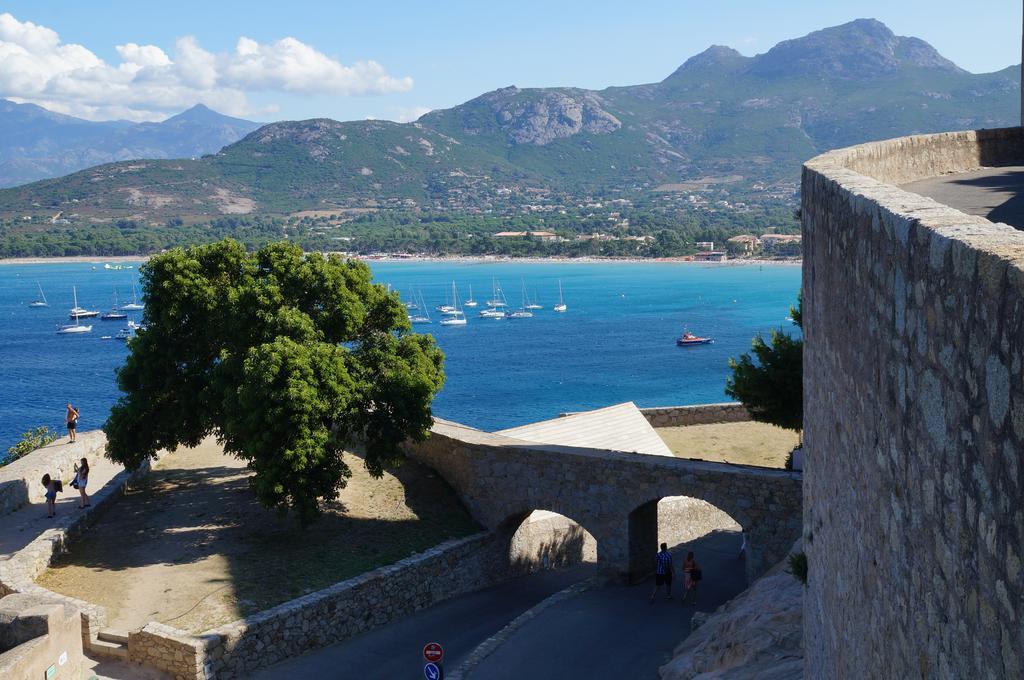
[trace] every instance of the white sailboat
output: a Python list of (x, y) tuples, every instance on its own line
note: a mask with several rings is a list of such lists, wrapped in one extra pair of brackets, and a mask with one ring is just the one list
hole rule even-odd
[(135, 285), (133, 280), (132, 287), (132, 302), (126, 304), (121, 306), (120, 309), (124, 311), (139, 311), (144, 309), (144, 305), (137, 301), (137, 297)]
[(538, 300), (538, 296), (536, 290), (532, 301), (528, 300), (528, 304), (525, 305), (525, 308), (531, 310), (542, 310), (543, 306), (539, 304)]
[(467, 300), (463, 303), (463, 307), (474, 308), (478, 306), (478, 302), (473, 299), (472, 286), (470, 283), (469, 288), (469, 296)]
[(415, 293), (411, 287), (410, 290), (410, 300), (405, 303), (406, 308), (410, 310), (418, 310), (419, 307)]
[(486, 303), (490, 308), (497, 308), (506, 307), (507, 303), (499, 283), (496, 279), (492, 279), (492, 295), (491, 299), (487, 300)]
[[(79, 317), (77, 314), (73, 314), (74, 323), (59, 326), (56, 332), (59, 334), (75, 334), (92, 332), (92, 325), (83, 325), (79, 323)], [(73, 287), (74, 305), (75, 303), (74, 309), (79, 309), (77, 299), (77, 291), (75, 287)]]
[(40, 297), (37, 299), (29, 303), (29, 307), (37, 308), (48, 307), (48, 303), (46, 299), (40, 284), (37, 282), (38, 290), (39, 288)]
[(462, 326), (467, 325), (467, 321), (465, 315), (459, 308), (456, 285), (454, 281), (452, 283), (452, 295), (451, 299), (453, 307), (453, 312), (443, 312), (446, 316), (440, 322), (441, 325), (448, 326)]
[(111, 309), (100, 315), (100, 319), (105, 321), (118, 320), (125, 320), (128, 318), (128, 314), (120, 309), (118, 306), (116, 286), (113, 293), (113, 305)]
[(90, 310), (79, 306), (77, 300), (77, 294), (75, 290), (75, 305), (69, 312), (69, 318), (73, 319), (77, 322), (78, 319), (85, 318), (91, 318), (98, 317), (101, 313), (97, 310)]
[(522, 281), (521, 292), (521, 307), (517, 310), (509, 314), (509, 318), (515, 319), (524, 318), (530, 318), (534, 316), (532, 312), (527, 310), (527, 299), (525, 285), (525, 281)]
[[(425, 303), (422, 296), (422, 292), (420, 292), (418, 305), (419, 313), (409, 315), (410, 322), (415, 325), (428, 324), (432, 323), (432, 322), (429, 316), (428, 308)], [(415, 293), (413, 293), (413, 302), (415, 303), (417, 298)]]
[(455, 311), (455, 307), (451, 304), (452, 303), (446, 290), (446, 299), (444, 304), (435, 306), (435, 310), (443, 314), (450, 314)]
[(559, 303), (552, 308), (554, 312), (564, 312), (567, 310), (567, 306), (564, 302), (563, 297), (561, 281), (559, 279), (558, 283), (559, 289)]

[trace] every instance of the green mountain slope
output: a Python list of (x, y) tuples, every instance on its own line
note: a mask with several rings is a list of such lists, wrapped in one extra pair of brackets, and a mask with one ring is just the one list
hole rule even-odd
[(596, 193), (636, 194), (665, 185), (727, 177), (737, 186), (778, 183), (793, 191), (801, 162), (822, 150), (873, 139), (943, 130), (1013, 125), (1019, 120), (1020, 75), (1016, 67), (989, 74), (971, 74), (954, 65), (921, 40), (896, 36), (877, 20), (860, 20), (781, 43), (764, 54), (749, 58), (719, 45), (693, 57), (662, 82), (594, 91), (573, 88), (499, 89), (450, 109), (431, 112), (411, 124), (368, 121), (343, 123), (324, 119), (269, 124), (213, 155), (194, 161), (137, 161), (100, 166), (67, 176), (0, 192), (0, 214), (11, 215), (60, 210), (90, 216), (151, 218), (381, 206), (484, 210), (533, 197), (569, 201)]

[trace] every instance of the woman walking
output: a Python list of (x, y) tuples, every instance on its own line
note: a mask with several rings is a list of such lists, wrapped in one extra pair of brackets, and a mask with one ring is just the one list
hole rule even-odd
[(702, 579), (702, 573), (700, 568), (694, 557), (694, 553), (689, 551), (683, 565), (684, 579), (684, 589), (683, 604), (687, 604), (688, 598), (695, 607), (697, 587), (698, 582)]
[(82, 464), (74, 466), (76, 477), (73, 485), (78, 489), (81, 497), (79, 508), (90, 507), (89, 497), (86, 490), (87, 488), (89, 473), (89, 466), (86, 458), (82, 457), (80, 463)]
[(66, 424), (71, 444), (76, 441), (76, 431), (79, 414), (78, 410), (69, 403), (66, 404)]

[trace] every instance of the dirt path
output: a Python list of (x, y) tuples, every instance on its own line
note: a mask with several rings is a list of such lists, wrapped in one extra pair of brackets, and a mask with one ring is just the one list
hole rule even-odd
[(197, 633), (402, 558), (452, 537), (465, 535), (477, 529), (448, 486), (430, 470), (409, 462), (380, 480), (371, 479), (358, 458), (345, 454), (353, 475), (334, 506), (313, 526), (302, 531), (293, 518), (259, 507), (248, 488), (249, 473), (242, 462), (225, 454), (212, 439), (193, 449), (180, 450), (159, 462), (149, 483), (117, 502), (60, 562), (38, 579), (46, 588), (105, 605), (110, 627), (133, 630), (155, 620)]

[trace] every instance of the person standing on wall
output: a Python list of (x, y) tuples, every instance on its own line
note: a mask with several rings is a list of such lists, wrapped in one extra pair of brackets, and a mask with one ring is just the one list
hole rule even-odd
[[(699, 565), (695, 559), (694, 554), (691, 550), (688, 554), (683, 566), (684, 580), (684, 596), (682, 601), (684, 605), (687, 604), (687, 600), (690, 599), (690, 604), (696, 605), (697, 584), (702, 578), (702, 572)], [(692, 592), (692, 600), (690, 597)]]
[(666, 588), (667, 599), (671, 599), (671, 592), (673, 573), (672, 555), (668, 550), (666, 543), (662, 543), (660, 547), (661, 549), (656, 556), (655, 586), (650, 597), (650, 603), (653, 603), (656, 595), (660, 587), (664, 584)]
[(71, 486), (79, 490), (81, 498), (79, 508), (90, 507), (89, 497), (86, 490), (87, 488), (89, 472), (89, 466), (86, 458), (82, 457), (79, 465), (75, 464), (74, 469), (76, 473), (75, 479), (72, 481)]
[(71, 444), (76, 441), (76, 430), (79, 417), (79, 411), (70, 403), (66, 403), (66, 424)]

